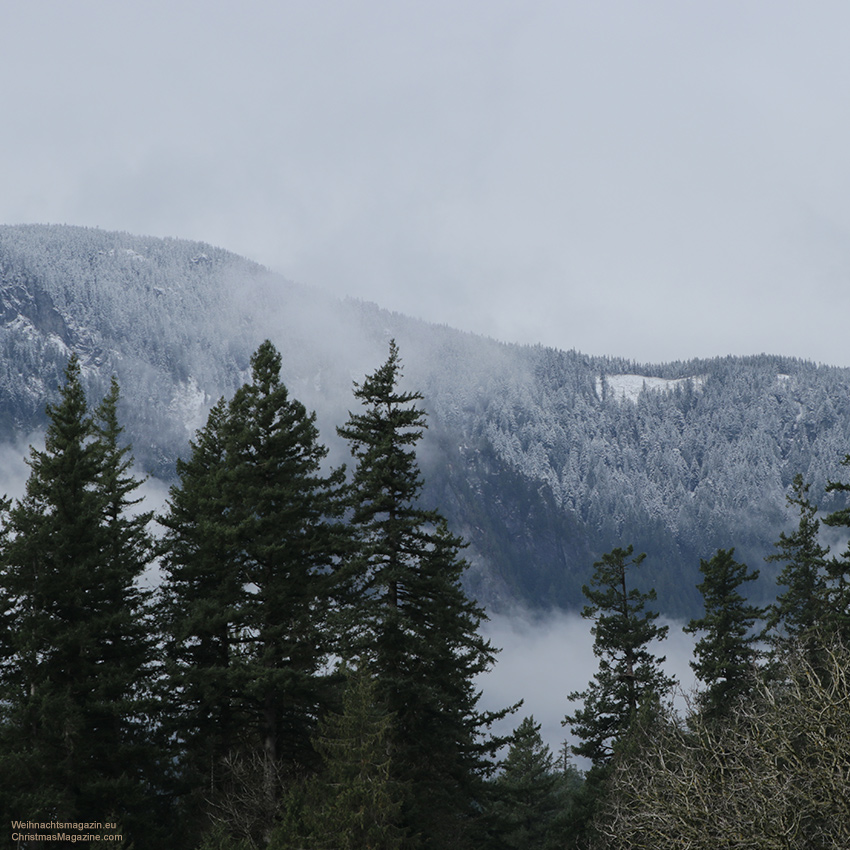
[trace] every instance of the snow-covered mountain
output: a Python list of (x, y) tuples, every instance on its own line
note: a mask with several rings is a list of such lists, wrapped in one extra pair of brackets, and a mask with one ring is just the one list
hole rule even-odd
[[(727, 358), (652, 366), (537, 347), (509, 345), (382, 310), (375, 305), (335, 299), (272, 274), (254, 263), (209, 245), (62, 226), (0, 226), (0, 440), (10, 444), (44, 425), (44, 404), (55, 396), (69, 352), (79, 353), (92, 401), (98, 400), (115, 373), (123, 392), (122, 420), (140, 466), (166, 482), (174, 475), (174, 461), (219, 396), (229, 395), (246, 379), (250, 354), (268, 336), (283, 354), (284, 378), (292, 394), (314, 410), (334, 463), (347, 460), (333, 430), (354, 406), (352, 384), (385, 360), (390, 337), (399, 341), (408, 386), (424, 393), (430, 426), (419, 456), (428, 481), (424, 498), (447, 514), (453, 529), (470, 540), (468, 587), (487, 604), (578, 607), (594, 560), (613, 546), (631, 544), (648, 554), (644, 575), (658, 590), (660, 608), (678, 614), (694, 611), (699, 560), (726, 546), (766, 574), (762, 560), (789, 519), (783, 501), (793, 474), (802, 472), (825, 508), (831, 505), (822, 494), (826, 480), (840, 476), (839, 460), (850, 450), (850, 371), (782, 357)], [(767, 575), (762, 592), (773, 589)]]

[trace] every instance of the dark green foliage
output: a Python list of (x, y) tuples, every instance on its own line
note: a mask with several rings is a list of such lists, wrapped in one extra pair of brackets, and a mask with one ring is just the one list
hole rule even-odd
[(582, 705), (562, 721), (581, 742), (572, 747), (573, 753), (591, 759), (592, 765), (576, 798), (574, 810), (570, 818), (569, 833), (573, 840), (583, 840), (600, 801), (604, 798), (609, 767), (619, 749), (634, 745), (629, 739), (630, 729), (641, 713), (653, 713), (675, 684), (675, 680), (663, 673), (661, 665), (666, 659), (654, 656), (648, 648), (652, 642), (666, 637), (668, 627), (654, 624), (659, 613), (645, 610), (646, 603), (656, 599), (655, 589), (644, 592), (629, 586), (628, 571), (643, 564), (645, 553), (634, 557), (632, 545), (625, 549), (617, 547), (595, 564), (590, 586), (583, 586), (583, 592), (590, 602), (582, 611), (582, 617), (593, 619), (594, 653), (599, 659), (599, 669), (585, 691), (569, 693), (569, 700), (582, 700)]
[[(839, 557), (833, 557), (828, 560), (826, 566), (827, 587), (826, 592), (826, 630), (832, 632), (846, 643), (850, 643), (850, 542)], [(844, 507), (833, 512), (824, 518), (824, 524), (833, 527), (850, 529), (850, 507)], [(829, 481), (826, 488), (828, 492), (850, 493), (850, 482)], [(846, 455), (840, 464), (850, 468), (850, 455)]]
[(158, 756), (152, 742), (152, 707), (149, 690), (152, 650), (146, 598), (135, 583), (153, 556), (146, 528), (151, 514), (131, 516), (132, 494), (140, 484), (130, 474), (129, 449), (119, 445), (121, 430), (117, 423), (118, 388), (115, 382), (93, 419), (88, 412), (77, 359), (71, 357), (58, 404), (48, 408), (49, 423), (43, 451), (32, 449), (26, 495), (8, 513), (0, 558), (4, 634), (0, 684), (4, 741), (0, 758), (0, 798), (12, 817), (73, 820), (120, 820), (138, 847), (155, 846), (158, 826)]
[(501, 766), (502, 770), (494, 782), (493, 829), (498, 846), (520, 850), (543, 850), (562, 846), (562, 831), (578, 783), (574, 772), (557, 770), (551, 752), (540, 736), (540, 724), (536, 724), (533, 717), (525, 717), (515, 731), (507, 757)]
[(172, 488), (164, 545), (163, 607), (171, 654), (170, 678), (178, 714), (175, 729), (186, 749), (187, 781), (216, 793), (233, 779), (220, 763), (227, 755), (235, 765), (252, 764), (257, 753), (263, 765), (260, 794), (273, 811), (281, 772), (297, 775), (317, 761), (309, 740), (328, 698), (328, 681), (322, 670), (334, 645), (327, 621), (336, 558), (345, 540), (334, 516), (342, 510), (338, 497), (343, 473), (322, 474), (321, 463), (327, 451), (320, 445), (314, 419), (280, 382), (280, 356), (268, 341), (252, 357), (252, 380), (240, 389), (229, 404), (217, 404), (194, 445), (190, 460), (179, 465), (180, 485)]
[(256, 719), (267, 760), (302, 767), (314, 758), (308, 742), (318, 714), (327, 700), (325, 678), (320, 672), (334, 646), (327, 622), (336, 559), (343, 546), (342, 532), (332, 518), (342, 510), (338, 499), (341, 471), (325, 477), (320, 468), (327, 451), (320, 443), (314, 414), (308, 415), (302, 403), (291, 399), (280, 379), (280, 356), (268, 341), (252, 357), (252, 381), (241, 388), (231, 402), (227, 484), (230, 495), (236, 559), (249, 590), (244, 601), (247, 653), (251, 664), (243, 683), (244, 693)]
[(765, 616), (765, 609), (748, 604), (739, 591), (743, 583), (757, 580), (758, 571), (749, 571), (746, 565), (733, 560), (734, 549), (724, 550), (720, 549), (709, 561), (701, 560), (700, 569), (704, 579), (698, 587), (704, 598), (705, 613), (703, 617), (691, 620), (683, 631), (691, 634), (704, 633), (695, 646), (695, 660), (690, 664), (698, 679), (708, 687), (699, 697), (699, 706), (707, 718), (716, 719), (726, 716), (738, 700), (752, 688), (754, 667), (761, 654), (757, 647), (762, 635), (754, 630), (755, 624)]
[[(822, 620), (822, 631), (825, 636), (829, 634), (836, 636), (845, 643), (850, 643), (850, 540), (840, 556), (832, 556), (825, 562), (825, 609)], [(828, 523), (831, 517), (827, 516), (823, 522)]]
[(828, 550), (818, 542), (819, 521), (816, 517), (817, 509), (808, 499), (809, 485), (804, 482), (801, 474), (797, 474), (793, 480), (792, 493), (786, 497), (788, 504), (796, 508), (799, 515), (799, 522), (796, 530), (790, 534), (781, 533), (776, 547), (779, 551), (769, 556), (765, 560), (783, 563), (784, 567), (777, 578), (777, 583), (787, 588), (771, 607), (767, 622), (768, 628), (775, 630), (779, 641), (807, 640), (822, 623), (826, 609), (826, 586), (824, 574)]
[(598, 671), (586, 690), (570, 694), (570, 700), (582, 700), (584, 704), (564, 721), (583, 742), (572, 748), (576, 754), (589, 758), (595, 766), (605, 765), (616, 743), (627, 731), (643, 702), (661, 700), (673, 686), (674, 680), (663, 673), (661, 666), (665, 659), (654, 656), (648, 648), (651, 642), (665, 638), (669, 627), (654, 624), (659, 613), (645, 610), (646, 603), (656, 599), (654, 590), (643, 592), (628, 586), (627, 572), (644, 561), (644, 554), (633, 557), (633, 547), (616, 548), (594, 564), (595, 570), (590, 586), (582, 588), (590, 603), (582, 610), (582, 616), (595, 621), (591, 631), (594, 636), (594, 654), (600, 659)]
[(376, 680), (377, 695), (391, 716), (392, 778), (405, 791), (404, 824), (427, 847), (464, 847), (470, 838), (483, 778), (491, 767), (486, 755), (494, 748), (478, 740), (493, 718), (478, 712), (474, 678), (492, 665), (496, 652), (477, 632), (485, 613), (466, 597), (460, 582), (466, 564), (459, 554), (463, 542), (448, 531), (445, 521), (436, 511), (424, 511), (417, 503), (423, 485), (414, 450), (425, 426), (425, 412), (415, 405), (421, 395), (397, 389), (401, 373), (397, 347), (391, 342), (389, 360), (354, 391), (366, 409), (351, 416), (339, 433), (348, 440), (357, 463), (352, 482), (352, 520), (357, 552), (348, 565), (349, 588), (356, 603), (348, 653), (362, 661)]
[[(308, 784), (301, 829), (315, 850), (359, 850), (363, 848), (379, 848), (383, 850), (400, 850), (409, 844), (399, 826), (401, 815), (401, 794), (392, 777), (389, 740), (392, 718), (384, 712), (376, 701), (375, 683), (364, 670), (347, 670), (342, 713), (330, 712), (319, 724), (313, 744), (323, 759), (321, 774)], [(287, 823), (272, 838), (270, 850), (298, 845)]]
[(245, 725), (245, 708), (241, 690), (242, 638), (244, 627), (244, 579), (232, 553), (235, 534), (227, 519), (232, 494), (227, 479), (225, 443), (226, 439), (227, 408), (223, 399), (210, 412), (206, 426), (197, 433), (189, 459), (177, 461), (180, 484), (171, 488), (168, 513), (159, 520), (166, 530), (162, 543), (164, 579), (161, 591), (161, 605), (168, 663), (168, 689), (163, 696), (169, 708), (166, 717), (169, 730), (179, 740), (184, 785), (206, 795), (214, 792), (222, 778), (219, 765), (227, 753), (241, 749), (243, 740), (250, 734)]
[[(832, 512), (824, 521), (826, 524), (831, 526), (850, 527), (850, 507), (845, 507)], [(850, 493), (850, 483), (831, 480), (828, 480), (826, 488), (827, 492), (833, 492)], [(850, 454), (847, 454), (841, 461), (842, 466), (850, 468)]]

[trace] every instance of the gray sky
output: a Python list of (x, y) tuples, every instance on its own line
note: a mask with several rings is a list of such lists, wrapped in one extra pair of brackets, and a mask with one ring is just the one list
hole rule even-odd
[(844, 2), (592, 0), (470, 0), (346, 0), (342, 2), (127, 0), (5, 0), (0, 15), (0, 223), (65, 222), (207, 241), (250, 257), (294, 279), (421, 317), (505, 339), (653, 361), (767, 350), (850, 367), (850, 6)]

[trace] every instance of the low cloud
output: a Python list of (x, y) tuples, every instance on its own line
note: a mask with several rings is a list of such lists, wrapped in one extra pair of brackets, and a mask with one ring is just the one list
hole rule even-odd
[(25, 493), (27, 481), (31, 471), (26, 462), (30, 455), (30, 447), (41, 449), (44, 445), (44, 433), (33, 433), (27, 436), (22, 436), (13, 442), (0, 444), (0, 494), (13, 499), (20, 499)]
[[(584, 690), (597, 671), (598, 662), (593, 653), (593, 637), (590, 632), (592, 623), (576, 613), (554, 612), (539, 614), (525, 610), (516, 610), (508, 614), (492, 616), (481, 630), (500, 651), (494, 669), (480, 677), (478, 684), (482, 691), (481, 707), (486, 710), (497, 710), (523, 700), (522, 708), (493, 728), (495, 733), (509, 733), (524, 716), (532, 715), (541, 726), (541, 735), (555, 755), (567, 740), (571, 745), (575, 740), (560, 721), (578, 705), (567, 698), (571, 692)], [(686, 693), (692, 689), (695, 679), (688, 663), (693, 657), (693, 639), (682, 632), (682, 623), (665, 619), (664, 624), (669, 626), (668, 638), (655, 648), (656, 654), (666, 656), (665, 671), (677, 678), (680, 690)], [(676, 699), (677, 709), (684, 710), (684, 699), (680, 692)], [(589, 765), (582, 760), (575, 760), (578, 766), (585, 770)]]

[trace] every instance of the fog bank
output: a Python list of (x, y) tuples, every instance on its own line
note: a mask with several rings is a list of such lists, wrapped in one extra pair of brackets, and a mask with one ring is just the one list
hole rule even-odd
[[(555, 611), (537, 613), (526, 610), (516, 610), (506, 615), (492, 615), (482, 630), (500, 652), (493, 670), (479, 678), (479, 685), (483, 692), (480, 706), (487, 710), (496, 710), (523, 700), (523, 704), (517, 712), (493, 728), (497, 733), (507, 733), (517, 726), (524, 716), (532, 715), (541, 726), (541, 735), (555, 755), (566, 740), (574, 744), (569, 728), (562, 726), (560, 721), (578, 705), (567, 698), (569, 693), (585, 689), (597, 670), (598, 664), (593, 652), (592, 622), (575, 613)], [(680, 711), (685, 707), (682, 693), (690, 692), (695, 682), (689, 663), (692, 658), (694, 639), (682, 632), (682, 623), (670, 620), (658, 620), (669, 627), (668, 638), (656, 646), (655, 653), (666, 657), (664, 668), (668, 675), (674, 675), (680, 684), (675, 703)], [(575, 762), (584, 770), (587, 766), (582, 759)]]

